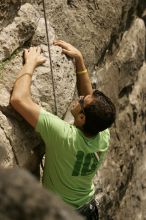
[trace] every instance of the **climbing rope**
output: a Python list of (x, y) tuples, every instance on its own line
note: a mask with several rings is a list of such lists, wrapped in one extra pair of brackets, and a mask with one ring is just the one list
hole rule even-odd
[(42, 0), (43, 4), (44, 17), (45, 23), (46, 34), (47, 38), (48, 48), (48, 52), (50, 63), (51, 76), (52, 80), (53, 92), (54, 99), (55, 109), (55, 113), (57, 116), (57, 107), (56, 96), (55, 92), (54, 77), (52, 63), (51, 52), (50, 47), (50, 43), (48, 28), (46, 14), (45, 4), (45, 0)]

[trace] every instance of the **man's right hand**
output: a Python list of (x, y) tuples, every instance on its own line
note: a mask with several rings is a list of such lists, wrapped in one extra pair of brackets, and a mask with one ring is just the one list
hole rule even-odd
[(82, 59), (83, 59), (82, 56), (81, 52), (73, 46), (70, 44), (64, 41), (60, 40), (55, 40), (53, 43), (54, 45), (59, 46), (62, 48), (62, 52), (67, 55), (73, 58), (75, 58), (75, 60)]
[[(62, 48), (62, 52), (70, 57), (74, 58), (75, 60), (76, 71), (77, 81), (77, 87), (79, 96), (84, 96), (93, 94), (92, 93), (92, 88), (88, 73), (88, 72), (84, 63), (84, 60), (82, 55), (80, 51), (70, 44), (64, 41), (60, 40), (56, 40), (55, 42), (54, 40), (54, 45), (59, 46)], [(84, 74), (81, 74), (82, 73)]]

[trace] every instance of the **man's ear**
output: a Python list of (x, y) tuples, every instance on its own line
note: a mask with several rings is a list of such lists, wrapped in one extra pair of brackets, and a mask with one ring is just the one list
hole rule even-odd
[(80, 112), (79, 117), (80, 122), (83, 126), (85, 123), (86, 118), (85, 114), (81, 113)]

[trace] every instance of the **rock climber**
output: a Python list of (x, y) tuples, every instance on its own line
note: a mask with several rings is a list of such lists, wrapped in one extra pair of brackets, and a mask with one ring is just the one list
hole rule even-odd
[(78, 212), (84, 216), (89, 220), (98, 219), (98, 210), (94, 198), (95, 189), (92, 182), (98, 168), (103, 160), (108, 149), (110, 136), (108, 128), (110, 127), (115, 120), (115, 106), (108, 97), (98, 90), (92, 91), (92, 87), (88, 72), (85, 65), (83, 57), (80, 51), (70, 44), (61, 40), (54, 41), (54, 45), (62, 47), (62, 52), (75, 60), (77, 82), (77, 86), (79, 97), (72, 106), (71, 112), (74, 118), (74, 124), (71, 125), (53, 114), (44, 110), (37, 104), (33, 102), (30, 91), (32, 75), (37, 66), (44, 63), (45, 59), (39, 47), (32, 47), (24, 50), (24, 57), (25, 63), (22, 67), (15, 82), (10, 102), (13, 107), (41, 136), (45, 144), (45, 161), (43, 177), (43, 183), (44, 187), (60, 196), (65, 202), (76, 208)]

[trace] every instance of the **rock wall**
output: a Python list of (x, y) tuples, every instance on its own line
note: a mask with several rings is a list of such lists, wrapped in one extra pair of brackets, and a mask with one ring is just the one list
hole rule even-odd
[[(95, 178), (95, 183), (97, 190), (97, 199), (99, 203), (100, 219), (127, 220), (141, 220), (146, 218), (145, 205), (146, 207), (146, 181), (145, 177), (146, 169), (145, 161), (146, 129), (146, 85), (145, 81), (146, 75), (145, 53), (146, 43), (145, 25), (146, 21), (146, 4), (144, 0), (131, 0), (127, 1), (117, 0), (83, 0), (79, 1), (73, 0), (51, 0), (46, 2), (46, 10), (48, 19), (49, 33), (51, 41), (55, 38), (60, 38), (70, 42), (82, 51), (94, 85), (110, 97), (116, 105), (117, 109), (117, 120), (111, 130), (111, 140), (110, 149), (105, 162)], [(44, 54), (47, 58), (47, 50), (43, 14), (42, 1), (21, 1), (9, 0), (6, 4), (0, 3), (0, 84), (0, 127), (1, 141), (7, 145), (7, 148), (0, 148), (1, 156), (1, 167), (27, 166), (34, 157), (34, 151), (40, 143), (40, 139), (36, 135), (29, 126), (17, 113), (13, 111), (9, 105), (9, 100), (10, 94), (16, 75), (20, 68), (23, 48), (32, 45), (41, 45)], [(58, 115), (63, 117), (73, 97), (75, 88), (75, 78), (73, 62), (61, 54), (60, 48), (51, 45), (51, 48), (55, 81)], [(52, 85), (49, 61), (45, 64), (37, 69), (33, 79), (32, 92), (34, 100), (47, 110), (54, 112), (54, 102), (52, 90)], [(28, 168), (34, 170), (32, 163)], [(7, 18), (3, 19), (6, 12), (8, 14)]]

